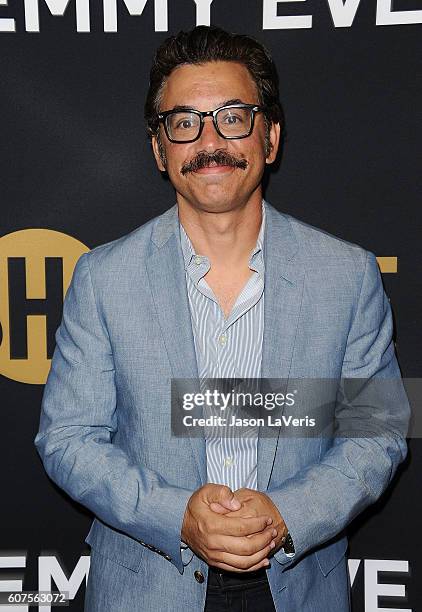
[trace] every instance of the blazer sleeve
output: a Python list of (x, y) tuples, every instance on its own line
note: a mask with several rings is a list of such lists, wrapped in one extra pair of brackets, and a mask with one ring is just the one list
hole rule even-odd
[(160, 474), (142, 465), (132, 462), (125, 452), (111, 442), (117, 427), (115, 372), (111, 347), (106, 327), (98, 313), (91, 278), (89, 264), (90, 253), (85, 253), (78, 260), (64, 303), (62, 321), (56, 333), (56, 345), (42, 401), (39, 430), (34, 441), (47, 473), (53, 481), (74, 499), (84, 505), (105, 523), (143, 543), (148, 543), (161, 553), (165, 553), (182, 574), (183, 566), (180, 545), (181, 529), (186, 505), (193, 491), (170, 486)]
[[(334, 437), (332, 445), (318, 463), (307, 466), (274, 490), (266, 492), (282, 515), (293, 539), (296, 554), (291, 559), (281, 550), (274, 555), (277, 561), (286, 568), (299, 559), (308, 551), (331, 539), (345, 528), (352, 519), (379, 497), (391, 481), (398, 465), (407, 455), (406, 433), (410, 414), (410, 409), (397, 361), (392, 338), (393, 328), (390, 304), (383, 288), (380, 271), (374, 254), (364, 250), (365, 256), (360, 291), (348, 337), (342, 368), (342, 381), (352, 378), (364, 379), (373, 383), (375, 378), (384, 379), (376, 382), (377, 404), (382, 407), (375, 416), (369, 405), (357, 411), (353, 404), (341, 406), (342, 420), (349, 424), (354, 423), (354, 435), (348, 431), (347, 436), (342, 430)], [(357, 429), (363, 429), (366, 433), (356, 434)]]

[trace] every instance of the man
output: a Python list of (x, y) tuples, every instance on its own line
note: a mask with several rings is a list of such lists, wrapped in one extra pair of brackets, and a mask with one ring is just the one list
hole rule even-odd
[[(64, 303), (63, 318), (56, 335), (57, 344), (43, 400), (40, 428), (35, 442), (50, 478), (96, 515), (86, 540), (92, 548), (85, 612), (233, 610), (292, 612), (341, 612), (351, 609), (344, 529), (355, 516), (382, 494), (408, 450), (401, 426), (407, 423), (409, 409), (392, 344), (392, 316), (373, 254), (283, 214), (263, 200), (261, 180), (266, 166), (276, 159), (284, 123), (274, 66), (267, 51), (251, 38), (201, 26), (166, 40), (156, 53), (145, 110), (148, 129), (158, 169), (167, 172), (176, 192), (177, 203), (163, 214), (121, 238), (92, 250), (79, 259)], [(272, 379), (393, 379), (398, 383), (381, 397), (382, 416), (388, 424), (381, 435), (368, 414), (362, 418), (369, 435), (307, 438), (255, 435), (249, 437), (173, 436), (170, 424), (170, 380), (236, 377)], [(350, 406), (341, 408), (356, 417)], [(397, 537), (394, 528), (385, 538)]]

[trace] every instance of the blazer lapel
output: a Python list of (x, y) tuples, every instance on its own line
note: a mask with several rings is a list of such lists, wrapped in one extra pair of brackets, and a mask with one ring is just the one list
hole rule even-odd
[[(265, 278), (264, 311), (264, 334), (263, 341), (261, 379), (284, 379), (288, 380), (297, 330), (304, 286), (304, 267), (295, 257), (298, 247), (288, 218), (266, 202), (266, 223), (264, 243)], [(272, 428), (272, 437), (264, 437), (259, 429), (257, 456), (258, 461), (257, 470), (258, 490), (263, 491), (267, 490), (278, 442), (280, 428)], [(272, 388), (271, 381), (266, 382), (267, 391)]]
[[(158, 218), (152, 231), (151, 239), (154, 244), (152, 253), (146, 263), (150, 286), (172, 371), (173, 378), (198, 379), (198, 372), (188, 297), (180, 238), (178, 212), (176, 204)], [(202, 484), (206, 484), (206, 459), (205, 438), (195, 435), (189, 437)]]

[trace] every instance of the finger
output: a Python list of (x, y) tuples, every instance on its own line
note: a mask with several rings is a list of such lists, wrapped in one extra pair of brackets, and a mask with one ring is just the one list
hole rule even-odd
[(263, 550), (248, 556), (240, 556), (225, 552), (221, 552), (211, 555), (211, 559), (210, 564), (214, 565), (219, 564), (225, 564), (237, 570), (247, 570), (252, 571), (252, 568), (266, 560), (273, 549), (268, 546)]
[(270, 563), (268, 559), (264, 559), (264, 560), (260, 562), (246, 570), (242, 570), (224, 563), (215, 564), (214, 566), (228, 571), (239, 573), (246, 573), (258, 570), (259, 569), (268, 567)]
[(251, 510), (251, 509), (242, 508), (238, 511), (230, 511), (230, 518), (248, 518), (260, 516), (263, 516), (258, 513)]
[(277, 530), (270, 526), (262, 532), (249, 536), (236, 536), (238, 537), (216, 535), (212, 537), (211, 543), (208, 541), (208, 549), (229, 553), (240, 556), (249, 556), (266, 549), (277, 536)]
[(213, 530), (214, 532), (222, 535), (245, 536), (263, 531), (268, 525), (272, 523), (272, 519), (270, 516), (246, 517), (239, 518), (241, 517), (232, 518), (229, 513), (226, 515), (214, 515), (217, 523)]

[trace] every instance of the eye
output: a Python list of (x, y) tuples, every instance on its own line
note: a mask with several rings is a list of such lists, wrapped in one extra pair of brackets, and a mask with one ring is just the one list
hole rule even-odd
[(193, 124), (191, 119), (185, 118), (179, 121), (178, 121), (175, 127), (178, 129), (189, 129), (193, 127)]
[(228, 125), (235, 125), (243, 122), (243, 118), (242, 116), (230, 113), (228, 113), (223, 116), (223, 123), (227, 124)]

